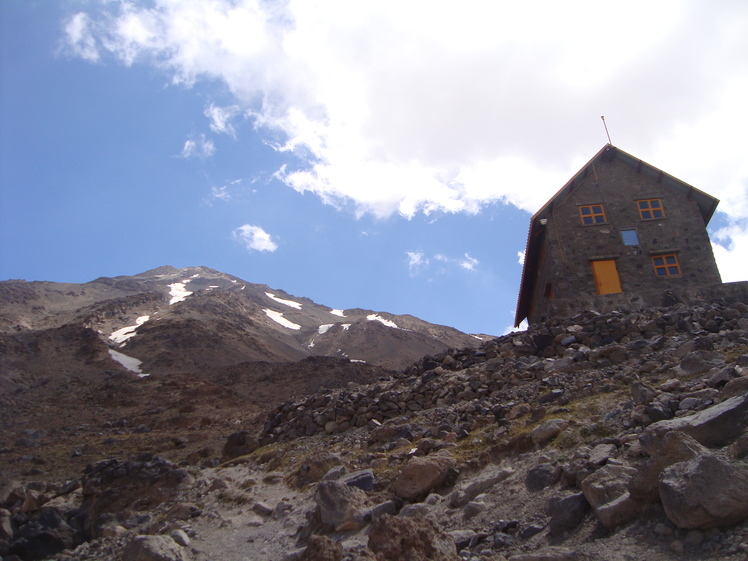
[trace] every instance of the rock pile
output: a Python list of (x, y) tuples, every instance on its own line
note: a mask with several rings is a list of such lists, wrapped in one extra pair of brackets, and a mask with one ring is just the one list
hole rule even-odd
[[(478, 349), (449, 350), (435, 356), (426, 356), (394, 380), (366, 387), (310, 396), (286, 402), (270, 412), (260, 438), (262, 444), (321, 434), (339, 434), (371, 423), (377, 425), (429, 409), (432, 422), (465, 432), (475, 428), (477, 424), (541, 413), (527, 409), (531, 401), (540, 407), (564, 406), (572, 399), (609, 391), (617, 385), (635, 383), (641, 375), (672, 372), (674, 377), (663, 389), (665, 395), (657, 396), (640, 384), (633, 388), (636, 406), (630, 417), (633, 423), (643, 424), (702, 409), (714, 402), (720, 388), (740, 375), (736, 369), (747, 365), (726, 363), (719, 350), (742, 344), (748, 334), (748, 318), (745, 303), (729, 307), (716, 304), (700, 308), (654, 309), (632, 314), (611, 313), (603, 315), (590, 311), (569, 320), (540, 324), (523, 333), (512, 334), (485, 343)], [(682, 377), (711, 372), (704, 387), (682, 383)], [(744, 382), (736, 382), (729, 389), (734, 393), (748, 388)]]

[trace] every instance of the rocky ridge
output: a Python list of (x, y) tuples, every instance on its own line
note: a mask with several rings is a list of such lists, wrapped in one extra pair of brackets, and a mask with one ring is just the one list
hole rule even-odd
[[(310, 560), (483, 559), (503, 560), (746, 559), (748, 543), (748, 305), (715, 303), (706, 306), (652, 309), (636, 313), (584, 314), (492, 340), (477, 348), (450, 350), (423, 358), (393, 378), (289, 400), (269, 412), (260, 428), (233, 433), (225, 442), (223, 464), (214, 467), (180, 466), (148, 454), (128, 460), (106, 460), (88, 467), (81, 478), (65, 482), (6, 485), (0, 505), (0, 554), (31, 559), (206, 559)], [(33, 544), (53, 549), (31, 551)]]

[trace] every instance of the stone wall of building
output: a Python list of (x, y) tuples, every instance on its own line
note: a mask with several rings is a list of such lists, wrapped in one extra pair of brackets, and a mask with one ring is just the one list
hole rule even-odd
[[(637, 172), (634, 168), (614, 158), (610, 163), (597, 162), (567, 197), (556, 200), (547, 220), (541, 263), (533, 293), (533, 307), (529, 321), (540, 321), (549, 314), (553, 299), (598, 297), (591, 262), (595, 260), (615, 260), (623, 292), (618, 298), (630, 299), (645, 291), (667, 292), (720, 284), (721, 280), (703, 219), (695, 201), (684, 193)], [(652, 261), (653, 255), (676, 254), (681, 275), (663, 277), (656, 275)], [(640, 219), (637, 201), (643, 199), (661, 199), (666, 217), (652, 220)], [(604, 224), (583, 225), (580, 217), (579, 206), (599, 204), (604, 205), (606, 220)], [(621, 230), (636, 230), (639, 245), (623, 245)]]

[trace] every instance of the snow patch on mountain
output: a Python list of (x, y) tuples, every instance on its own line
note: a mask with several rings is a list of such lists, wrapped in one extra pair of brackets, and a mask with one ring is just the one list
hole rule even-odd
[(127, 340), (136, 335), (135, 331), (140, 326), (149, 320), (151, 316), (145, 315), (147, 316), (142, 316), (136, 319), (136, 325), (125, 327), (115, 331), (109, 336), (110, 340), (123, 346)]
[(391, 328), (400, 329), (393, 321), (385, 319), (377, 314), (371, 314), (367, 316), (367, 320), (372, 321), (378, 321), (384, 325)]
[(301, 326), (288, 320), (283, 317), (283, 313), (275, 311), (268, 309), (263, 309), (264, 313), (271, 319), (282, 326), (290, 329), (299, 330)]
[(265, 292), (266, 296), (277, 302), (296, 309), (301, 311), (302, 304), (294, 301), (283, 299), (276, 297), (273, 293)]
[(189, 279), (179, 283), (174, 283), (169, 285), (171, 298), (169, 304), (170, 305), (183, 301), (186, 297), (192, 294), (192, 292), (185, 289), (185, 283), (190, 281)]
[(328, 313), (341, 317), (346, 317), (344, 314), (344, 310), (334, 309), (333, 309)]
[(114, 350), (109, 349), (109, 353), (113, 360), (117, 361), (123, 366), (132, 372), (136, 373), (141, 377), (145, 377), (150, 375), (148, 374), (144, 374), (141, 369), (142, 361), (119, 352)]

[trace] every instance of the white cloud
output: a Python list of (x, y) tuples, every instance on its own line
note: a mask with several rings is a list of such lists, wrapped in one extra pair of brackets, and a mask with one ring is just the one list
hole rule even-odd
[(246, 248), (250, 251), (273, 252), (279, 247), (269, 234), (259, 226), (246, 224), (234, 230), (232, 234), (234, 239), (245, 245)]
[(410, 277), (416, 276), (424, 272), (431, 270), (432, 261), (438, 264), (436, 268), (439, 274), (445, 274), (454, 268), (459, 268), (468, 271), (475, 271), (479, 264), (478, 260), (472, 257), (466, 252), (462, 258), (455, 258), (449, 257), (441, 253), (434, 254), (432, 258), (428, 258), (421, 250), (413, 252), (406, 252)]
[(471, 257), (465, 252), (464, 257), (460, 262), (460, 267), (466, 270), (474, 271), (479, 262), (477, 259)]
[(211, 200), (221, 200), (227, 202), (231, 200), (231, 195), (228, 186), (224, 185), (219, 187), (213, 186), (211, 189)]
[(93, 18), (81, 12), (67, 21), (65, 31), (71, 50), (89, 61), (109, 53), (128, 65), (141, 60), (167, 72), (174, 82), (189, 86), (201, 80), (222, 82), (234, 100), (222, 107), (211, 104), (206, 112), (214, 131), (235, 134), (232, 123), (239, 115), (249, 116), (270, 145), (299, 157), (301, 166), (276, 176), (294, 189), (315, 193), (327, 203), (379, 216), (399, 213), (409, 218), (420, 211), (477, 212), (486, 202), (503, 200), (533, 213), (607, 141), (600, 118), (604, 113), (614, 144), (722, 200), (721, 209), (732, 218), (748, 217), (748, 134), (748, 57), (748, 3), (719, 1), (712, 3), (633, 0), (624, 11), (617, 4), (582, 1), (536, 3), (418, 0), (405, 3), (392, 1), (236, 0), (155, 0), (143, 5), (133, 2), (105, 4), (108, 15)]
[(212, 156), (215, 152), (215, 146), (213, 142), (201, 134), (198, 137), (186, 140), (181, 153), (182, 157), (187, 159), (195, 157), (201, 157), (203, 158)]
[(68, 46), (73, 54), (91, 62), (95, 62), (99, 60), (99, 54), (96, 42), (91, 27), (92, 23), (90, 17), (86, 14), (81, 12), (70, 17), (64, 27)]
[(412, 252), (406, 252), (408, 263), (409, 272), (412, 277), (418, 274), (425, 268), (429, 266), (429, 260), (425, 256), (422, 251), (418, 251)]
[(748, 220), (742, 220), (742, 223), (736, 222), (716, 232), (714, 236), (712, 247), (723, 282), (748, 281), (748, 267), (746, 263), (748, 256)]
[(517, 254), (518, 258), (518, 262), (520, 265), (524, 265), (525, 255), (525, 251), (519, 251)]
[(231, 121), (240, 113), (240, 109), (237, 105), (221, 108), (211, 103), (205, 110), (205, 114), (211, 121), (209, 126), (215, 133), (224, 133), (236, 138), (236, 133)]

